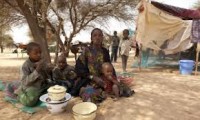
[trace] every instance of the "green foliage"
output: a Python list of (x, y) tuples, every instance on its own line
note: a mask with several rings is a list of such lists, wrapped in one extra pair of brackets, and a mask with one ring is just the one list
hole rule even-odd
[(0, 46), (3, 47), (12, 46), (13, 44), (13, 40), (11, 36), (7, 34), (6, 35), (4, 30), (0, 30)]

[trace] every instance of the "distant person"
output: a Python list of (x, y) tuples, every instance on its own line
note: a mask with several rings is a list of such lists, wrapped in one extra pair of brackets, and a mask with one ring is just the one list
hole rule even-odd
[(63, 86), (67, 88), (67, 92), (70, 92), (75, 82), (75, 80), (77, 76), (76, 72), (75, 74), (75, 69), (74, 67), (67, 64), (66, 57), (64, 54), (60, 54), (62, 55), (59, 55), (58, 59), (58, 63), (56, 67), (54, 68), (52, 74), (53, 80), (55, 83), (53, 84), (57, 84)]
[(128, 72), (126, 71), (128, 58), (129, 57), (129, 53), (131, 49), (131, 47), (133, 43), (133, 42), (129, 37), (129, 31), (130, 30), (127, 29), (123, 30), (123, 37), (120, 43), (120, 48), (119, 49), (122, 60), (122, 66), (123, 72)]
[(11, 53), (18, 53), (18, 50), (16, 49)]
[(117, 35), (117, 31), (114, 31), (114, 36), (112, 36), (112, 42), (111, 40), (112, 49), (111, 58), (111, 62), (117, 62), (117, 55), (120, 41), (120, 39)]

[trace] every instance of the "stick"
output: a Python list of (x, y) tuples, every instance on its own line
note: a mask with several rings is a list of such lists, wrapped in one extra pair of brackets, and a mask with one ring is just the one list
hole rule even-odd
[(195, 75), (197, 75), (198, 65), (199, 54), (199, 50), (196, 50), (196, 57), (195, 70)]

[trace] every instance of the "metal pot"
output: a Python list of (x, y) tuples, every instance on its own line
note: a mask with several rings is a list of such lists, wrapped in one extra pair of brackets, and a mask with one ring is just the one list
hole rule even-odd
[(56, 85), (51, 87), (47, 90), (48, 92), (48, 97), (53, 101), (57, 101), (62, 100), (65, 96), (66, 92), (66, 88), (62, 86)]

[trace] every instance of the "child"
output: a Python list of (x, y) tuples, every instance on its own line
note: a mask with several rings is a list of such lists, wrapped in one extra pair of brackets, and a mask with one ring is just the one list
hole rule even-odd
[(127, 85), (124, 84), (119, 82), (115, 76), (113, 76), (113, 73), (112, 75), (114, 68), (113, 70), (113, 66), (110, 63), (106, 62), (102, 64), (102, 78), (105, 84), (104, 89), (106, 92), (106, 93), (110, 94), (114, 93), (115, 97), (116, 97), (115, 100), (116, 100), (120, 97), (118, 96), (123, 96), (127, 97), (131, 96), (134, 92), (134, 91), (130, 89)]
[(18, 99), (23, 105), (28, 106), (35, 106), (38, 101), (41, 94), (48, 88), (48, 84), (47, 79), (48, 79), (47, 66), (41, 58), (41, 49), (40, 45), (34, 42), (32, 42), (27, 45), (27, 53), (29, 57), (24, 63), (22, 67), (22, 75), (21, 84), (19, 88), (14, 92), (18, 95)]
[(53, 80), (54, 80), (56, 84), (64, 86), (68, 89), (68, 92), (70, 92), (72, 87), (73, 87), (73, 85), (77, 76), (77, 74), (75, 72), (74, 67), (71, 66), (67, 64), (66, 57), (64, 54), (61, 54), (58, 58), (58, 64), (53, 70)]
[(119, 51), (120, 51), (121, 56), (122, 60), (122, 64), (123, 72), (126, 72), (127, 63), (130, 50), (133, 43), (132, 42), (129, 37), (129, 30), (127, 29), (126, 28), (123, 32), (123, 39), (121, 40), (120, 47)]
[(118, 82), (115, 76), (113, 76), (113, 67), (110, 63), (106, 62), (102, 64), (102, 77), (101, 77), (104, 82), (105, 86), (104, 87), (104, 91), (105, 89), (106, 93), (110, 94), (114, 93), (114, 94), (116, 98), (116, 101), (119, 97), (119, 93), (120, 95), (119, 91), (119, 87), (118, 87), (120, 83)]

